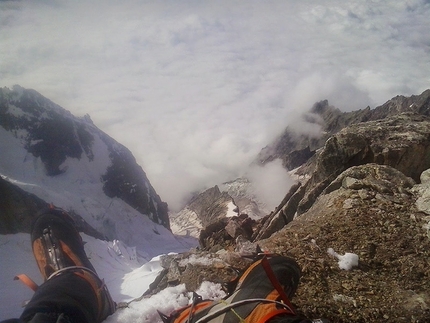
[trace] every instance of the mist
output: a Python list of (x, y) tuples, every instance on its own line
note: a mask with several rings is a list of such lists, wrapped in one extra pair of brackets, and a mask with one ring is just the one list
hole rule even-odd
[[(344, 111), (377, 106), (397, 95), (419, 94), (430, 86), (430, 2), (421, 0), (399, 1), (325, 1), (323, 6), (318, 0), (302, 1), (275, 0), (263, 1), (112, 1), (70, 1), (47, 0), (43, 1), (0, 1), (0, 85), (10, 87), (15, 84), (34, 89), (78, 116), (89, 114), (96, 125), (132, 151), (158, 193), (173, 211), (179, 209), (192, 193), (235, 178), (249, 172), (248, 167), (261, 149), (272, 141), (290, 123), (317, 101), (328, 99), (330, 104)], [(277, 163), (265, 169), (268, 174), (256, 176), (264, 195), (272, 190), (282, 192), (291, 183)]]

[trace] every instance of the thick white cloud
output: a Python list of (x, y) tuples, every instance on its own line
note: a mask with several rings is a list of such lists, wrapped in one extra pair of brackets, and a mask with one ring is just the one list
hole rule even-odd
[(27, 88), (33, 88), (77, 115), (89, 114), (98, 126), (132, 150), (158, 192), (172, 207), (178, 206), (189, 193), (241, 174), (260, 149), (287, 125), (292, 117), (318, 100), (329, 99), (330, 103), (344, 110), (376, 106), (398, 94), (417, 94), (430, 86), (430, 5), (428, 1), (323, 1), (288, 1), (284, 0), (260, 1), (112, 1), (63, 1), (48, 0), (44, 1), (0, 1), (0, 74), (1, 86), (21, 85)]

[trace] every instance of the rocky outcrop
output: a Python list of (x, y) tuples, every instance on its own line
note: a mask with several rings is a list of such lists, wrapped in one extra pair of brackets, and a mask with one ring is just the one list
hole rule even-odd
[[(235, 241), (239, 236), (247, 240), (251, 239), (255, 222), (245, 213), (239, 214), (239, 209), (236, 204), (236, 199), (234, 199), (225, 191), (221, 192), (217, 185), (195, 196), (188, 205), (182, 210), (171, 218), (173, 232), (177, 234), (188, 235), (193, 236), (198, 238), (200, 247), (205, 250), (209, 250), (213, 252), (236, 245)], [(242, 202), (247, 198), (242, 196)], [(231, 182), (230, 185), (236, 185)]]
[(248, 241), (251, 239), (255, 222), (255, 221), (251, 219), (245, 214), (241, 214), (240, 216), (221, 218), (207, 226), (200, 231), (199, 240), (200, 247), (205, 250), (208, 250), (212, 252), (216, 252), (222, 249), (230, 249), (236, 247), (236, 239), (239, 237)]
[[(189, 202), (188, 208), (196, 213), (202, 223), (203, 227), (206, 227), (212, 223), (216, 222), (220, 218), (224, 218), (232, 215), (228, 215), (229, 209), (229, 205), (234, 206), (234, 202), (227, 192), (221, 192), (218, 186), (215, 186), (199, 194)], [(236, 210), (237, 215), (238, 210)]]
[(392, 117), (401, 113), (410, 112), (422, 115), (430, 116), (430, 90), (426, 90), (421, 95), (414, 95), (410, 97), (398, 96), (388, 101), (384, 104), (373, 109), (368, 108), (350, 112), (342, 112), (338, 109), (329, 105), (327, 100), (316, 103), (309, 112), (303, 114), (299, 123), (307, 125), (305, 128), (314, 128), (314, 131), (308, 132), (302, 129), (296, 129), (290, 126), (285, 129), (284, 133), (271, 144), (266, 147), (262, 150), (257, 158), (258, 162), (263, 164), (278, 158), (282, 160), (285, 167), (290, 170), (300, 166), (315, 154), (316, 150), (324, 146), (326, 140), (333, 135), (342, 129), (353, 124)]
[[(81, 118), (76, 117), (66, 110), (34, 91), (15, 86), (12, 90), (5, 88), (0, 89), (0, 147), (2, 151), (2, 158), (0, 162), (0, 173), (10, 185), (3, 186), (2, 195), (13, 194), (13, 185), (48, 203), (52, 203), (84, 217), (103, 235), (108, 236), (112, 239), (119, 238), (112, 220), (106, 215), (112, 213), (114, 217), (130, 213), (126, 207), (120, 206), (116, 210), (112, 198), (116, 198), (124, 202), (143, 216), (148, 217), (154, 222), (169, 228), (167, 204), (162, 201), (150, 183), (145, 173), (137, 163), (131, 152), (95, 126), (88, 115)], [(38, 201), (28, 202), (31, 197), (27, 197), (26, 202), (15, 206), (25, 214), (34, 214), (30, 204), (37, 205)], [(14, 221), (13, 230), (26, 231), (29, 218), (22, 221)], [(10, 215), (2, 202), (0, 206), (0, 227), (4, 224), (6, 214)], [(64, 198), (58, 190), (64, 190)], [(83, 214), (88, 212), (97, 212), (93, 214)]]
[(219, 224), (226, 220), (227, 217), (238, 215), (239, 210), (231, 196), (226, 192), (221, 192), (218, 186), (214, 186), (197, 195), (179, 212), (171, 216), (172, 229), (175, 234), (184, 235), (189, 235), (198, 238), (201, 230), (210, 226), (215, 227), (218, 225), (213, 225), (215, 222)]
[(231, 252), (226, 251), (217, 253), (194, 251), (187, 253), (171, 255), (166, 255), (161, 257), (161, 265), (164, 269), (159, 276), (156, 282), (148, 289), (147, 294), (153, 294), (169, 286), (175, 286), (179, 284), (185, 284), (186, 289), (191, 292), (195, 291), (204, 281), (209, 281), (223, 285), (228, 292), (229, 284), (237, 278), (239, 272), (244, 270), (251, 264), (251, 260), (243, 258), (239, 253), (233, 251)]
[(422, 171), (430, 167), (430, 117), (409, 113), (404, 113), (386, 119), (361, 123), (347, 127), (328, 139), (323, 147), (315, 157), (296, 172), (300, 174), (310, 174), (310, 178), (301, 184), (296, 186), (288, 193), (290, 197), (283, 207), (278, 212), (271, 215), (265, 220), (268, 224), (258, 232), (255, 238), (260, 239), (268, 237), (294, 217), (306, 212), (314, 203), (320, 195), (339, 174), (350, 167), (370, 163), (374, 163), (391, 166), (417, 181)]
[(262, 164), (272, 161), (276, 159), (281, 159), (285, 168), (291, 170), (302, 165), (314, 155), (317, 149), (321, 148), (329, 137), (348, 125), (370, 120), (370, 108), (347, 113), (343, 113), (338, 109), (330, 105), (326, 99), (315, 104), (310, 111), (303, 114), (300, 123), (305, 124), (309, 127), (315, 129), (311, 131), (300, 130), (290, 126), (286, 128), (282, 135), (275, 140), (275, 142), (264, 148), (257, 157), (257, 161)]
[[(258, 242), (263, 249), (272, 252), (277, 252), (294, 257), (302, 267), (303, 276), (294, 302), (301, 312), (310, 317), (326, 317), (332, 322), (426, 322), (430, 320), (430, 268), (428, 264), (430, 241), (428, 234), (428, 215), (416, 207), (416, 201), (423, 198), (427, 191), (422, 189), (422, 184), (415, 185), (414, 180), (390, 166), (371, 164), (351, 167), (340, 174), (331, 182), (307, 211), (269, 238)], [(336, 259), (327, 252), (328, 248), (332, 248), (340, 254), (353, 253), (359, 256), (359, 266), (353, 270), (347, 271), (340, 269)]]

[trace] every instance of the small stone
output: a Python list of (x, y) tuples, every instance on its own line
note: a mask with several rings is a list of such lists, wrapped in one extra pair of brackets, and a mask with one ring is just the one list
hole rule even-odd
[(352, 199), (346, 199), (343, 204), (343, 209), (349, 209), (353, 208), (354, 200)]
[(430, 169), (428, 169), (426, 170), (421, 173), (420, 180), (422, 184), (426, 183), (430, 183)]
[(363, 187), (363, 183), (360, 181), (354, 178), (350, 177), (345, 177), (342, 182), (342, 186), (347, 189), (352, 189), (357, 190), (362, 188)]

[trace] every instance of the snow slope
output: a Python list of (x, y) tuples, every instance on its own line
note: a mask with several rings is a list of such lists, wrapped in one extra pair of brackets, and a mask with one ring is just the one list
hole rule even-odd
[(72, 210), (83, 217), (94, 228), (108, 236), (115, 236), (129, 246), (136, 246), (138, 254), (148, 260), (168, 250), (174, 252), (181, 248), (185, 250), (190, 247), (184, 239), (179, 240), (166, 228), (151, 221), (148, 217), (141, 214), (119, 198), (110, 198), (103, 193), (103, 184), (99, 179), (111, 163), (105, 145), (99, 138), (95, 138), (93, 148), (95, 152), (94, 160), (90, 161), (84, 157), (80, 159), (68, 158), (61, 167), (68, 170), (62, 174), (55, 176), (46, 176), (44, 166), (40, 158), (34, 156), (25, 149), (20, 141), (20, 135), (16, 136), (0, 127), (0, 152), (8, 152), (1, 157), (0, 170), (0, 176), (4, 179), (26, 191), (35, 195), (44, 200), (68, 211)]

